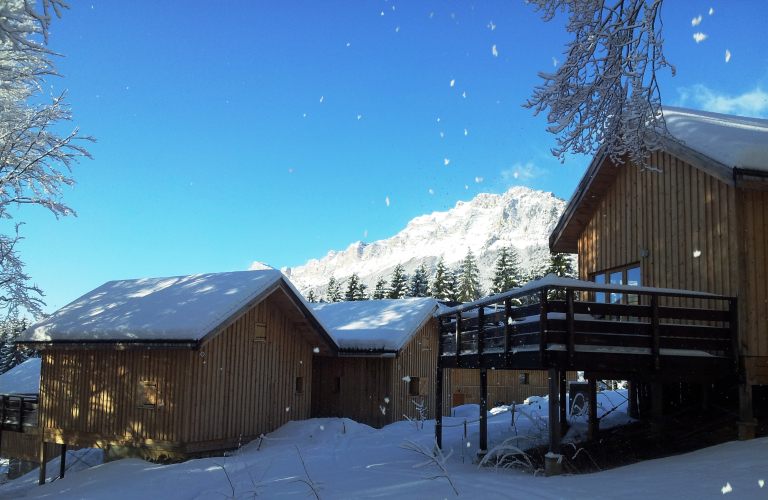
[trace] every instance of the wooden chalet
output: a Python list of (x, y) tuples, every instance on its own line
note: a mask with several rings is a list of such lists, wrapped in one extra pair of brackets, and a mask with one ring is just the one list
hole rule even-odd
[[(752, 411), (752, 386), (768, 385), (768, 121), (665, 106), (664, 115), (672, 140), (664, 141), (665, 151), (652, 152), (647, 168), (630, 162), (616, 166), (604, 155), (598, 154), (593, 160), (549, 239), (552, 252), (578, 253), (579, 279), (599, 283), (637, 284), (711, 293), (738, 298), (738, 308), (733, 307), (731, 321), (738, 331), (732, 350), (738, 366), (740, 407), (739, 435), (741, 439), (754, 437), (754, 421)], [(725, 303), (677, 298), (672, 298), (660, 304), (673, 307), (703, 307), (725, 309)], [(600, 295), (601, 302), (628, 304), (626, 296)], [(659, 380), (668, 380), (660, 373)]]
[[(712, 382), (740, 387), (739, 438), (753, 437), (755, 423), (752, 415), (751, 386), (768, 383), (768, 121), (665, 107), (665, 119), (674, 140), (665, 141), (665, 151), (652, 153), (646, 168), (629, 162), (616, 166), (603, 154), (596, 155), (550, 238), (551, 251), (579, 254), (579, 281), (550, 276), (510, 292), (439, 312), (438, 374), (445, 369), (468, 368), (479, 370), (481, 393), (487, 394), (487, 370), (547, 369), (549, 373), (550, 417), (550, 454), (546, 464), (547, 474), (559, 474), (560, 427), (566, 420), (564, 371), (583, 370), (590, 382), (589, 415), (597, 415), (595, 381), (601, 379), (630, 379), (630, 412), (639, 409), (657, 423), (662, 420), (663, 384), (687, 383), (700, 385), (703, 399)], [(481, 450), (487, 446), (485, 412), (481, 405)], [(590, 437), (596, 437), (600, 420), (590, 417)], [(440, 445), (442, 425), (438, 410), (435, 434)], [(513, 308), (512, 299), (522, 300), (525, 306)], [(490, 306), (501, 307), (503, 311), (489, 312)]]
[(231, 448), (273, 430), (291, 420), (309, 419), (313, 357), (336, 354), (336, 345), (325, 327), (312, 315), (309, 305), (278, 270), (251, 271), (110, 282), (84, 295), (21, 334), (18, 344), (42, 351), (38, 422), (43, 442), (104, 448), (106, 460), (128, 457), (187, 457)]
[[(312, 304), (314, 314), (329, 328), (339, 347), (338, 357), (315, 357), (313, 364), (312, 418), (345, 417), (378, 428), (406, 418), (419, 418), (415, 403), (424, 404), (429, 418), (435, 417), (437, 327), (437, 320), (432, 317), (439, 306), (438, 301), (430, 298), (411, 298), (394, 300), (378, 300)], [(446, 399), (450, 397), (450, 380), (443, 384)]]

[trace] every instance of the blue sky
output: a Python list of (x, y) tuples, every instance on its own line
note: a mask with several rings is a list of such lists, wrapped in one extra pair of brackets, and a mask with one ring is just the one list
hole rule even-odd
[[(66, 78), (48, 79), (55, 92), (67, 88), (74, 115), (73, 124), (99, 141), (89, 148), (95, 159), (74, 167), (76, 188), (63, 198), (79, 215), (58, 220), (43, 209), (23, 207), (14, 214), (25, 239), (19, 246), (31, 277), (45, 292), (49, 313), (108, 280), (244, 270), (256, 259), (276, 267), (299, 265), (358, 240), (373, 241), (394, 235), (413, 217), (449, 208), (482, 192), (502, 193), (517, 183), (569, 198), (590, 159), (572, 156), (562, 164), (549, 153), (555, 137), (545, 132), (546, 119), (520, 106), (539, 82), (537, 71), (554, 69), (554, 59), (564, 60), (565, 15), (545, 24), (525, 2), (349, 1), (311, 2), (222, 1), (218, 2), (78, 1), (53, 24), (49, 47), (66, 55), (56, 63)], [(768, 20), (768, 1), (667, 1), (663, 11), (665, 55), (678, 69), (674, 79), (667, 70), (660, 75), (663, 103), (768, 118), (768, 56), (763, 32)], [(692, 37), (698, 31), (708, 36), (698, 44)], [(702, 20), (695, 28), (690, 20), (701, 15)]]

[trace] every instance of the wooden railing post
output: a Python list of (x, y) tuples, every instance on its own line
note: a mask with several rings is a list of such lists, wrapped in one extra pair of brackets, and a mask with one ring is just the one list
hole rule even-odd
[(64, 477), (65, 473), (66, 453), (67, 445), (65, 444), (61, 444), (60, 468), (60, 472), (59, 479), (65, 478)]
[(438, 331), (437, 360), (437, 368), (441, 368), (442, 356), (444, 352), (444, 345), (445, 325), (445, 321), (444, 317), (438, 317)]
[(24, 397), (20, 395), (19, 400), (19, 404), (17, 416), (18, 419), (16, 425), (16, 431), (20, 433), (23, 429), (23, 415)]
[(504, 348), (504, 354), (503, 358), (504, 366), (507, 367), (509, 366), (509, 362), (511, 346), (512, 327), (511, 322), (512, 313), (511, 304), (511, 299), (507, 298), (505, 301), (505, 325)]
[(458, 367), (461, 365), (461, 314), (459, 311), (456, 315), (455, 341), (456, 346), (455, 359), (455, 366)]
[[(435, 381), (436, 385), (435, 404), (436, 408), (435, 419), (435, 436), (436, 444), (439, 449), (442, 449), (442, 432), (443, 410), (443, 368), (438, 364), (436, 372), (437, 377)], [(62, 462), (63, 464), (63, 457)]]
[(574, 314), (574, 289), (566, 289), (566, 322), (567, 344), (568, 366), (573, 367), (575, 363), (575, 337)]
[(545, 288), (540, 291), (540, 349), (541, 363), (543, 367), (549, 367), (547, 348), (548, 348), (547, 335), (547, 322), (548, 318), (547, 309), (547, 289)]
[(658, 297), (655, 295), (651, 295), (651, 316), (652, 352), (655, 370), (660, 370), (660, 360), (659, 315), (659, 308)]
[(478, 310), (477, 342), (477, 348), (478, 362), (480, 367), (484, 366), (483, 360), (483, 356), (485, 339), (485, 330), (484, 332), (485, 322), (484, 307), (480, 307)]
[(740, 356), (738, 317), (738, 302), (736, 298), (733, 298), (728, 300), (729, 310), (729, 327), (731, 339), (732, 350), (732, 354), (736, 371), (739, 371), (739, 354)]

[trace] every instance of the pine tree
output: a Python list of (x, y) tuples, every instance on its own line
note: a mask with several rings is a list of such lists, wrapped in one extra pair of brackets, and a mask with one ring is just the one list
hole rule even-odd
[[(549, 264), (543, 271), (544, 275), (553, 274), (559, 277), (572, 278), (576, 279), (576, 273), (574, 269), (572, 259), (568, 254), (562, 253), (551, 253)], [(551, 290), (548, 294), (548, 298), (555, 300), (565, 300), (565, 290)]]
[(15, 343), (16, 338), (27, 328), (27, 322), (25, 317), (8, 319), (0, 323), (0, 374), (4, 373), (18, 365), (33, 357), (39, 357), (39, 352), (37, 351), (18, 348)]
[(382, 300), (386, 298), (387, 294), (387, 282), (382, 278), (384, 277), (379, 276), (376, 283), (374, 291), (372, 296), (372, 300)]
[(307, 302), (311, 303), (315, 303), (318, 301), (316, 296), (313, 290), (310, 290), (306, 297)]
[(348, 282), (347, 289), (345, 293), (345, 301), (354, 301), (367, 300), (367, 297), (365, 293), (367, 286), (362, 283), (356, 273), (355, 273), (349, 278)]
[(337, 282), (334, 276), (331, 276), (328, 284), (326, 290), (326, 301), (332, 303), (337, 302), (341, 302), (342, 298), (340, 288), (340, 283)]
[(352, 274), (352, 275), (347, 281), (347, 289), (345, 293), (344, 300), (348, 302), (351, 301), (355, 301), (358, 294), (359, 279), (356, 274)]
[(445, 286), (443, 294), (444, 295), (444, 299), (453, 302), (460, 302), (459, 295), (458, 286), (459, 278), (459, 274), (457, 271), (453, 271), (449, 269), (446, 273)]
[(425, 297), (429, 296), (428, 272), (424, 263), (422, 263), (414, 272), (410, 282), (410, 290), (409, 295), (412, 297)]
[(514, 248), (510, 246), (509, 249), (503, 247), (497, 261), (492, 284), (491, 295), (496, 295), (519, 287), (520, 283), (519, 258)]
[(461, 264), (460, 274), (458, 288), (459, 296), (459, 300), (463, 302), (471, 302), (477, 300), (482, 296), (482, 292), (479, 281), (479, 271), (475, 262), (471, 249), (470, 249)]
[(387, 299), (397, 299), (404, 298), (408, 292), (408, 277), (405, 273), (402, 265), (398, 264), (394, 270), (390, 282), (390, 286), (387, 295)]
[(431, 296), (437, 299), (448, 300), (446, 290), (449, 270), (445, 266), (443, 257), (441, 256), (438, 260), (430, 289), (430, 296)]

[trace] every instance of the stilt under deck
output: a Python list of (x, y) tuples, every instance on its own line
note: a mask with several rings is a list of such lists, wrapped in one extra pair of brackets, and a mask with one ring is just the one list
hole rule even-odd
[[(583, 371), (590, 384), (588, 413), (590, 439), (597, 438), (599, 426), (596, 403), (596, 381), (602, 379), (630, 380), (650, 390), (651, 418), (660, 422), (661, 383), (706, 383), (736, 378), (739, 366), (737, 302), (735, 298), (694, 292), (622, 285), (602, 285), (550, 276), (516, 290), (438, 312), (440, 323), (440, 341), (438, 347), (438, 370), (456, 368), (480, 370), (480, 453), (487, 451), (487, 386), (483, 382), (486, 370), (546, 370), (549, 375), (550, 411), (549, 442), (551, 461), (557, 462), (562, 428), (567, 424), (567, 410), (565, 406), (565, 371)], [(436, 424), (437, 445), (442, 446), (442, 418)], [(559, 474), (559, 467), (548, 463), (547, 473)], [(442, 415), (442, 397), (437, 400), (437, 415)], [(596, 302), (597, 297), (611, 298), (606, 302)]]

